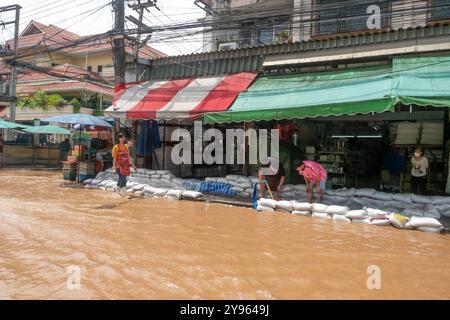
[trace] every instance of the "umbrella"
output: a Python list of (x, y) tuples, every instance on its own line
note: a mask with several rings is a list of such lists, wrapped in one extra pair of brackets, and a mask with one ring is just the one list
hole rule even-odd
[(44, 125), (46, 126), (36, 126), (27, 128), (22, 131), (24, 131), (29, 133), (40, 134), (55, 134), (70, 135), (70, 131), (66, 129), (56, 126), (48, 125)]
[(41, 120), (44, 121), (53, 123), (76, 124), (88, 126), (95, 126), (112, 128), (114, 126), (102, 119), (98, 117), (86, 114), (81, 114), (70, 114), (58, 116), (48, 118)]
[(31, 127), (29, 126), (20, 124), (7, 121), (3, 120), (0, 119), (0, 129), (23, 129)]
[[(82, 114), (78, 113), (79, 114), (70, 114), (51, 117), (42, 120), (44, 121), (52, 123), (75, 124), (79, 124), (79, 132), (81, 137), (81, 126), (95, 126), (111, 128), (114, 126), (98, 117), (86, 114)], [(77, 170), (78, 172), (77, 179), (79, 183), (79, 162), (78, 160)], [(80, 140), (80, 146), (81, 144), (81, 139)]]

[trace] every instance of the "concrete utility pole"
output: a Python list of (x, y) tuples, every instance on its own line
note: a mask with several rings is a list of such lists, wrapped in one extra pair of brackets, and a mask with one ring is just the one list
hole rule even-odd
[[(133, 23), (137, 25), (136, 43), (133, 54), (134, 56), (136, 75), (136, 82), (140, 81), (139, 68), (139, 50), (151, 39), (152, 33), (152, 28), (148, 26), (143, 23), (144, 11), (145, 10), (149, 12), (149, 7), (154, 7), (159, 10), (161, 10), (157, 7), (156, 0), (148, 0), (147, 2), (141, 3), (141, 0), (137, 0), (137, 3), (133, 4), (129, 4), (128, 6), (135, 11), (137, 11), (139, 15), (139, 19), (137, 19), (132, 16), (128, 16), (127, 19)], [(141, 34), (149, 34), (141, 43), (140, 39)]]
[[(0, 13), (10, 11), (15, 11), (15, 20), (7, 22), (1, 20), (1, 25), (6, 26), (4, 25), (13, 24), (15, 25), (14, 37), (13, 42), (13, 52), (14, 60), (17, 56), (18, 50), (19, 29), (19, 25), (20, 11), (21, 7), (18, 5), (10, 5), (12, 6), (0, 7)], [(11, 80), (9, 96), (12, 99), (10, 105), (10, 121), (15, 123), (16, 113), (16, 97), (17, 75), (17, 66), (15, 60), (11, 65)]]

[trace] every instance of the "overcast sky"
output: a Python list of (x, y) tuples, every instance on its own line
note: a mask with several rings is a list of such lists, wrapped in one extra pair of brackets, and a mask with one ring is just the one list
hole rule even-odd
[[(95, 11), (102, 6), (108, 4), (111, 0), (0, 0), (0, 7), (19, 3), (21, 7), (20, 30), (21, 32), (32, 19), (45, 24), (52, 24), (81, 35), (87, 35), (105, 32), (111, 29), (113, 25), (113, 17), (112, 8), (110, 4), (100, 10)], [(205, 16), (204, 11), (194, 5), (194, 0), (157, 0), (158, 5), (162, 11), (151, 8), (151, 13), (146, 12), (144, 22), (148, 25), (165, 25), (196, 20)], [(170, 55), (176, 55), (202, 51), (203, 44), (201, 40), (201, 35), (172, 39), (158, 39), (182, 34), (186, 31), (181, 30), (163, 35), (154, 35), (149, 45)], [(14, 28), (12, 24), (5, 29), (0, 25), (0, 43), (14, 36)], [(13, 12), (0, 14), (0, 21), (8, 21), (13, 16)], [(126, 15), (133, 15), (137, 17), (137, 13), (126, 7)], [(127, 28), (135, 27), (131, 22), (127, 22)]]

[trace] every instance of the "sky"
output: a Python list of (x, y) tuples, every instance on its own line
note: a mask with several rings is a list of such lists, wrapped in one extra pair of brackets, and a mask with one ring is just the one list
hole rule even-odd
[[(112, 6), (107, 4), (112, 0), (0, 0), (0, 6), (4, 6), (17, 4), (21, 6), (20, 33), (32, 19), (45, 24), (52, 24), (80, 35), (88, 35), (105, 32), (112, 29), (113, 23)], [(160, 11), (154, 8), (150, 8), (151, 13), (145, 12), (144, 23), (150, 26), (172, 25), (178, 23), (196, 20), (205, 16), (204, 11), (194, 5), (194, 0), (157, 0)], [(195, 52), (201, 52), (203, 48), (202, 35), (180, 37), (173, 39), (166, 39), (175, 35), (182, 36), (187, 31), (179, 30), (164, 34), (154, 34), (148, 44), (153, 47), (169, 55), (189, 54)], [(0, 43), (12, 38), (14, 34), (14, 24), (5, 27), (1, 26), (1, 21), (9, 21), (15, 15), (12, 11), (7, 13), (0, 13)], [(138, 17), (138, 13), (128, 8), (126, 3), (126, 15)], [(126, 27), (131, 28), (136, 26), (127, 20)]]

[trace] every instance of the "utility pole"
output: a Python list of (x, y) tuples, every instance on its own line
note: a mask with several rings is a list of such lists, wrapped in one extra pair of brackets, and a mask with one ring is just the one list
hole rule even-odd
[(18, 5), (12, 5), (0, 8), (0, 13), (10, 11), (15, 11), (15, 20), (10, 22), (1, 21), (1, 25), (6, 26), (4, 25), (13, 24), (15, 25), (13, 44), (13, 49), (12, 51), (14, 58), (13, 62), (11, 64), (11, 81), (9, 95), (11, 99), (10, 106), (10, 121), (15, 123), (16, 113), (16, 97), (17, 75), (18, 71), (15, 59), (17, 58), (18, 50), (19, 26), (20, 11), (21, 7)]
[[(119, 91), (125, 88), (125, 49), (124, 42), (125, 12), (125, 7), (124, 0), (114, 0), (112, 3), (115, 16), (114, 30), (113, 37), (113, 51), (115, 79), (115, 92)], [(117, 120), (115, 120), (115, 133), (119, 132), (120, 128), (120, 122)], [(115, 144), (115, 138), (113, 135), (113, 140)]]

